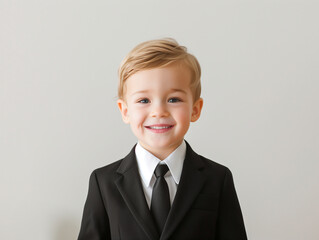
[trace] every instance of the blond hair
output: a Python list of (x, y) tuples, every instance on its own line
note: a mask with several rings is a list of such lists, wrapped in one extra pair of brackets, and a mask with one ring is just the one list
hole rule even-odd
[(190, 87), (193, 94), (194, 102), (200, 98), (201, 90), (201, 84), (200, 80), (201, 74), (201, 69), (199, 63), (195, 57), (187, 52), (187, 48), (178, 44), (177, 41), (171, 38), (166, 38), (164, 39), (152, 40), (141, 43), (131, 50), (128, 54), (123, 60), (119, 68), (118, 75), (119, 75), (118, 96), (119, 99), (124, 99), (125, 85), (126, 80), (131, 76), (139, 71), (161, 67), (164, 67), (170, 64), (175, 63), (182, 63), (190, 70), (191, 74), (191, 80)]

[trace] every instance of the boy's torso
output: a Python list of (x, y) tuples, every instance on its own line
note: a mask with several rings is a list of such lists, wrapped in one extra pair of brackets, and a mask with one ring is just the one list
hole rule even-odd
[[(224, 229), (219, 228), (218, 220), (229, 221), (225, 218), (220, 216), (222, 206), (221, 202), (225, 186), (225, 181), (231, 181), (230, 188), (233, 188), (231, 174), (229, 170), (223, 166), (198, 155), (187, 145), (187, 151), (180, 182), (172, 207), (162, 234), (160, 238), (156, 230), (145, 199), (136, 162), (134, 149), (123, 159), (93, 172), (94, 180), (91, 179), (90, 186), (93, 180), (98, 186), (98, 190), (101, 197), (101, 208), (105, 208), (105, 215), (101, 219), (101, 226), (97, 224), (91, 228), (96, 228), (103, 227), (103, 224), (108, 224), (109, 228), (105, 234), (109, 235), (110, 239), (173, 239), (219, 239), (218, 236)], [(242, 218), (236, 194), (234, 189), (228, 189), (234, 202), (232, 207), (236, 210), (235, 217), (236, 222)], [(243, 224), (240, 222), (234, 233), (240, 237), (235, 239), (246, 239)], [(87, 203), (90, 212), (94, 211), (94, 207)]]

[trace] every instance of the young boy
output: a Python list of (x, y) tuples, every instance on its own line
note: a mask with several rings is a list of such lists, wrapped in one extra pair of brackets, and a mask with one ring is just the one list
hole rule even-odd
[(114, 239), (135, 240), (185, 240), (189, 239), (208, 240), (243, 240), (247, 239), (241, 211), (234, 186), (231, 172), (223, 166), (195, 153), (190, 146), (184, 139), (191, 122), (199, 120), (204, 100), (200, 96), (201, 91), (200, 76), (200, 65), (194, 56), (188, 53), (186, 48), (179, 45), (173, 38), (143, 42), (133, 49), (123, 61), (119, 70), (118, 106), (124, 122), (129, 124), (138, 142), (126, 157), (107, 166), (97, 169), (91, 174), (87, 199), (85, 204), (81, 228), (78, 239), (83, 240)]

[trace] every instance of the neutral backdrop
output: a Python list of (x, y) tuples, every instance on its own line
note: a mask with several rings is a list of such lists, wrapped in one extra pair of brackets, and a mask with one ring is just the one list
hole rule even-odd
[(201, 65), (204, 106), (201, 119), (192, 125), (185, 138), (197, 152), (230, 168), (233, 174), (244, 217), (249, 240), (319, 240), (319, 126), (319, 50), (319, 1), (301, 0), (211, 0), (207, 1), (189, 0), (27, 0), (0, 0), (0, 185), (0, 240), (69, 240), (77, 237), (87, 192), (89, 175), (94, 169), (115, 161), (125, 156), (137, 141), (128, 126), (123, 123), (116, 105), (117, 83), (117, 68), (124, 57), (137, 43), (156, 38), (173, 37), (197, 57)]

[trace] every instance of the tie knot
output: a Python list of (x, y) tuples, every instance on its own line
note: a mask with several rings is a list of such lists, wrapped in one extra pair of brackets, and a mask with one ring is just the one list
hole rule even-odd
[(154, 173), (157, 179), (159, 177), (163, 177), (167, 172), (169, 170), (167, 165), (165, 164), (158, 164), (154, 172)]

